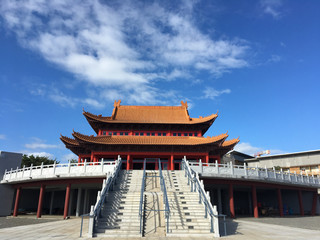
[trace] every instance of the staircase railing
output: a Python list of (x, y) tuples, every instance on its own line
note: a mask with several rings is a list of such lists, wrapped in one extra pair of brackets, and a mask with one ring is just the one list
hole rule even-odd
[(166, 230), (168, 234), (169, 232), (169, 226), (170, 210), (168, 198), (167, 193), (165, 182), (162, 171), (161, 162), (159, 158), (158, 161), (159, 167), (160, 183), (161, 189), (163, 192), (163, 201), (165, 205), (165, 217), (167, 221), (167, 225)]
[[(91, 206), (91, 210), (89, 216), (89, 227), (88, 236), (91, 237), (93, 236), (95, 226), (97, 225), (99, 217), (101, 216), (101, 209), (104, 204), (109, 191), (113, 189), (120, 171), (121, 170), (122, 162), (120, 155), (119, 155), (117, 160), (115, 162), (115, 169), (113, 173), (108, 173), (106, 178), (103, 182), (102, 190), (98, 191), (96, 204)], [(83, 216), (82, 214), (82, 221), (83, 223), (83, 218), (84, 216), (88, 216), (88, 214), (84, 214)], [(82, 234), (82, 232), (80, 232), (80, 238)], [(82, 222), (81, 224), (81, 230), (82, 231)]]
[(144, 191), (145, 187), (146, 173), (146, 159), (144, 159), (143, 168), (143, 174), (141, 188), (140, 198), (139, 209), (140, 226), (140, 234), (142, 234), (143, 223), (144, 209)]
[[(204, 185), (202, 179), (200, 182), (198, 175), (198, 173), (191, 169), (187, 160), (185, 156), (182, 160), (182, 169), (185, 170), (185, 175), (188, 179), (188, 185), (192, 184), (191, 185), (191, 192), (195, 192), (198, 191), (199, 195), (199, 204), (203, 203), (205, 207), (205, 218), (208, 218), (208, 214), (210, 216), (211, 220), (211, 227), (210, 232), (214, 233), (215, 237), (220, 237), (219, 228), (219, 217), (224, 217), (225, 219), (225, 215), (219, 215), (216, 206), (213, 207), (211, 203), (210, 198), (209, 192), (205, 192)], [(224, 224), (225, 236), (226, 234), (226, 224), (224, 219)]]

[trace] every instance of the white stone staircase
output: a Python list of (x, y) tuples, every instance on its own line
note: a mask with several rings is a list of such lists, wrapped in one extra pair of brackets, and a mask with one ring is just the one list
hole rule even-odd
[[(143, 235), (146, 237), (165, 237), (163, 236), (184, 237), (197, 236), (214, 237), (210, 232), (211, 226), (210, 218), (205, 218), (205, 209), (204, 205), (199, 203), (199, 192), (191, 192), (191, 187), (188, 183), (183, 171), (175, 170), (177, 171), (163, 171), (168, 197), (170, 209), (169, 228), (169, 232), (166, 234), (166, 223), (163, 210), (164, 209), (163, 194), (160, 189), (160, 183), (159, 178), (152, 178), (151, 175), (159, 176), (159, 171), (149, 171), (147, 175), (144, 196), (145, 202), (143, 220)], [(108, 237), (112, 238), (121, 237), (125, 238), (136, 237), (142, 237), (140, 230), (139, 208), (143, 170), (138, 170), (126, 171), (122, 170), (119, 174), (114, 190), (109, 192), (106, 201), (101, 210), (101, 215), (97, 222), (94, 235), (101, 238)]]
[(109, 192), (105, 203), (101, 210), (101, 215), (98, 221), (97, 225), (95, 229), (95, 236), (100, 237), (108, 237), (112, 238), (119, 237), (140, 237), (140, 226), (139, 209), (140, 195), (143, 171), (139, 170), (128, 171), (122, 170), (119, 174), (116, 185), (114, 190)]
[(187, 184), (189, 183), (185, 176), (185, 172), (181, 170), (177, 170), (173, 171), (163, 171), (163, 173), (167, 190), (169, 204), (170, 208), (169, 233), (167, 233), (167, 236), (180, 236), (180, 237), (193, 235), (200, 236), (214, 236), (210, 231), (211, 227), (211, 221), (209, 217), (205, 219), (205, 209), (204, 205), (199, 203), (199, 196), (198, 192), (191, 192), (191, 186)]

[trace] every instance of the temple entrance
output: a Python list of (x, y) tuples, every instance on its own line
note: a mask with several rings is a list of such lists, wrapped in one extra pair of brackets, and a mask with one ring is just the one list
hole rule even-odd
[(146, 166), (146, 170), (155, 170), (156, 168), (156, 163), (148, 163), (147, 161)]

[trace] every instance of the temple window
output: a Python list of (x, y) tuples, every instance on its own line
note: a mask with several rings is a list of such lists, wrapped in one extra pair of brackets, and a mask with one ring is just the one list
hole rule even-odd
[(143, 136), (145, 134), (142, 132), (140, 132), (140, 136)]
[(155, 136), (155, 133), (151, 133), (151, 136)]
[(106, 131), (103, 131), (103, 135), (106, 135)]
[(181, 136), (181, 133), (178, 133), (178, 136)]
[(189, 136), (193, 136), (193, 133), (189, 133)]
[(112, 134), (112, 132), (107, 132), (109, 133), (107, 134), (111, 136)]
[(123, 134), (123, 132), (120, 132), (121, 137)]
[(177, 133), (173, 133), (173, 136), (177, 136)]
[(126, 137), (129, 133), (127, 132), (125, 132)]
[(188, 133), (184, 133), (184, 136), (188, 136)]
[(117, 135), (117, 132), (113, 132), (113, 135)]
[(138, 136), (140, 134), (137, 132), (136, 131), (135, 136)]
[(150, 133), (147, 133), (147, 136), (150, 136)]

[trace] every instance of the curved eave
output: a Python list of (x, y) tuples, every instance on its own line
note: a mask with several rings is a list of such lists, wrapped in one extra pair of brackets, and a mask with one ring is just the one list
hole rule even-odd
[(189, 121), (177, 122), (155, 122), (137, 121), (117, 120), (115, 120), (111, 117), (104, 117), (101, 115), (95, 115), (91, 113), (87, 112), (83, 110), (83, 114), (93, 128), (95, 128), (91, 125), (97, 122), (98, 123), (119, 123), (138, 124), (184, 124), (188, 125), (209, 123), (211, 125), (218, 116), (218, 114), (213, 114), (209, 116), (197, 118), (189, 118), (188, 117)]
[(233, 149), (236, 144), (240, 142), (239, 138), (235, 139), (228, 140), (223, 142), (221, 146), (224, 148), (228, 148), (229, 150), (229, 148)]
[(66, 145), (72, 146), (74, 147), (78, 147), (80, 146), (78, 142), (79, 141), (74, 140), (76, 139), (69, 138), (65, 136), (62, 136), (61, 134), (60, 140)]
[(76, 140), (81, 144), (86, 144), (119, 145), (164, 145), (173, 146), (171, 145), (180, 146), (186, 146), (209, 145), (221, 145), (222, 143), (228, 136), (226, 133), (213, 137), (208, 137), (204, 138), (200, 137), (183, 137), (151, 136), (109, 136), (105, 135), (101, 136), (88, 136), (74, 131), (73, 135)]

